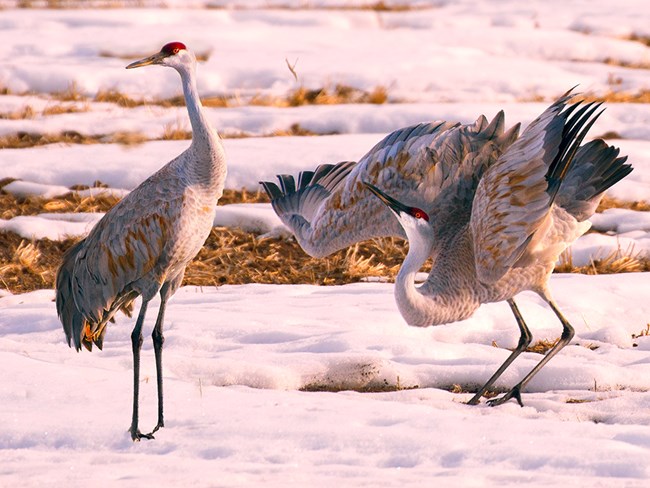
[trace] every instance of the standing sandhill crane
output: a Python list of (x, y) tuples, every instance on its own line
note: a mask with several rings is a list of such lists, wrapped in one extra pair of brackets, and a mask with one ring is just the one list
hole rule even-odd
[[(470, 126), (440, 123), (409, 127), (390, 134), (358, 162), (319, 166), (315, 172), (302, 172), (297, 187), (291, 176), (279, 175), (281, 189), (273, 183), (263, 182), (277, 213), (309, 254), (321, 256), (364, 239), (378, 236), (406, 235), (410, 248), (395, 281), (395, 297), (400, 312), (410, 326), (432, 326), (469, 318), (481, 304), (506, 300), (515, 316), (521, 335), (515, 350), (468, 403), (474, 405), (531, 341), (531, 334), (512, 297), (527, 289), (538, 293), (558, 317), (564, 328), (560, 339), (544, 358), (511, 391), (488, 403), (495, 406), (514, 398), (522, 405), (521, 391), (536, 373), (573, 338), (574, 331), (553, 300), (547, 283), (560, 253), (591, 226), (587, 219), (594, 213), (604, 191), (633, 171), (619, 151), (599, 139), (580, 145), (600, 113), (595, 113), (600, 105), (575, 103), (566, 107), (573, 96), (568, 92), (542, 113), (517, 139), (518, 126), (504, 133), (502, 112), (488, 125), (483, 116)], [(414, 276), (430, 256), (434, 263), (426, 281), (416, 288)]]
[[(79, 351), (82, 345), (91, 351), (93, 343), (101, 349), (107, 324), (117, 310), (129, 308), (135, 297), (142, 296), (142, 305), (131, 335), (134, 373), (132, 422), (129, 430), (134, 441), (144, 438), (153, 439), (153, 434), (164, 425), (162, 377), (163, 320), (167, 301), (181, 284), (186, 266), (202, 247), (212, 228), (217, 201), (222, 194), (226, 173), (225, 154), (219, 137), (204, 115), (197, 91), (195, 75), (196, 57), (181, 42), (165, 44), (159, 53), (127, 65), (127, 69), (156, 64), (174, 68), (180, 75), (192, 129), (192, 143), (186, 150), (146, 180), (112, 208), (97, 224), (85, 239), (73, 246), (65, 255), (56, 280), (56, 298), (57, 310), (69, 344)], [(142, 328), (149, 301), (159, 293), (162, 299), (152, 336), (156, 361), (158, 404), (158, 423), (150, 434), (142, 434), (138, 427), (138, 403), (140, 352), (143, 340)]]

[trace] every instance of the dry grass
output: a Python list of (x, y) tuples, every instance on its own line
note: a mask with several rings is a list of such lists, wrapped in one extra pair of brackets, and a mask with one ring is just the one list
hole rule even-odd
[(185, 283), (205, 286), (227, 284), (256, 283), (281, 284), (294, 284), (299, 283), (323, 285), (333, 285), (357, 282), (368, 276), (381, 276), (392, 280), (404, 256), (404, 244), (391, 239), (369, 241), (338, 252), (324, 259), (315, 259), (307, 256), (294, 239), (264, 238), (236, 229), (214, 228), (211, 233), (206, 244), (192, 263), (188, 266), (185, 277)]
[(115, 89), (104, 89), (98, 91), (94, 98), (94, 102), (105, 103), (112, 103), (122, 107), (131, 108), (145, 104), (145, 102), (140, 100), (136, 100), (123, 93), (122, 93)]
[[(19, 0), (17, 3), (17, 8), (28, 9), (85, 9), (89, 8), (102, 9), (114, 9), (141, 8), (146, 7), (145, 3), (138, 0)], [(165, 2), (161, 0), (157, 6), (163, 8), (167, 6)]]
[[(200, 253), (187, 268), (184, 285), (213, 286), (252, 283), (287, 284), (299, 283), (329, 285), (357, 282), (370, 275), (392, 278), (403, 258), (403, 247), (393, 240), (372, 241), (338, 252), (326, 259), (314, 259), (307, 256), (295, 241), (275, 238), (263, 239), (255, 235), (237, 229), (214, 228)], [(15, 294), (54, 286), (54, 277), (64, 252), (77, 241), (71, 239), (59, 242), (55, 242), (45, 239), (31, 242), (11, 232), (0, 232), (0, 285)], [(24, 263), (25, 248), (34, 256), (28, 267)], [(383, 254), (391, 249), (396, 249), (385, 259)]]
[[(117, 132), (109, 134), (82, 134), (76, 131), (65, 131), (58, 133), (18, 132), (0, 136), (0, 149), (23, 149), (52, 144), (112, 144), (133, 145), (155, 140), (189, 140), (193, 137), (191, 131), (183, 129), (180, 123), (173, 123), (165, 126), (160, 137), (148, 137), (138, 132)], [(318, 133), (305, 128), (296, 123), (285, 129), (279, 129), (266, 134), (252, 134), (245, 132), (225, 132), (220, 134), (223, 139), (236, 139), (254, 137), (299, 136), (312, 136), (337, 134), (334, 132)]]
[[(346, 85), (338, 84), (331, 87), (325, 87), (311, 90), (301, 87), (291, 90), (285, 96), (255, 95), (248, 97), (242, 97), (236, 94), (218, 95), (201, 98), (203, 105), (209, 108), (222, 108), (248, 106), (295, 107), (308, 105), (359, 104), (383, 104), (389, 101), (388, 89), (379, 85), (369, 92)], [(124, 108), (134, 108), (143, 106), (184, 107), (185, 101), (182, 95), (159, 99), (134, 98), (114, 88), (99, 90), (92, 99), (82, 93), (77, 84), (73, 82), (64, 90), (48, 94), (54, 103), (44, 109), (40, 115), (49, 116), (90, 111), (90, 102), (114, 104)], [(112, 142), (112, 134), (97, 136), (83, 136), (75, 131), (68, 131), (60, 134), (39, 134), (22, 132), (17, 134), (3, 136), (0, 140), (0, 148), (16, 147), (21, 148), (50, 143), (46, 141), (73, 143), (69, 134), (77, 134), (76, 139), (83, 139), (83, 143), (105, 142), (100, 139)], [(20, 120), (34, 118), (40, 114), (31, 106), (27, 105), (19, 109), (0, 113), (0, 119)], [(174, 131), (168, 132), (162, 139), (172, 139), (187, 138), (187, 134), (179, 134)], [(133, 137), (125, 137), (121, 134), (117, 139), (130, 141)], [(9, 93), (9, 90), (0, 88), (0, 95)]]
[(42, 116), (54, 116), (63, 114), (78, 113), (86, 112), (90, 111), (90, 106), (86, 103), (80, 106), (78, 103), (72, 104), (58, 103), (60, 104), (56, 104), (50, 105), (44, 108), (42, 112)]
[(108, 142), (103, 135), (84, 135), (76, 131), (65, 131), (58, 133), (51, 133), (45, 134), (34, 132), (26, 132), (20, 131), (15, 133), (0, 136), (0, 149), (17, 148), (28, 148), (55, 143), (76, 144), (91, 144), (103, 142)]
[[(167, 108), (172, 107), (185, 107), (185, 101), (184, 96), (180, 95), (164, 99), (139, 99), (133, 98), (115, 89), (107, 89), (99, 90), (94, 98), (94, 102), (107, 103), (112, 103), (125, 108), (131, 108), (148, 105), (159, 106)], [(234, 96), (218, 96), (206, 97), (201, 99), (202, 103), (205, 107), (216, 108), (223, 108), (241, 105), (238, 98)]]
[[(116, 9), (141, 8), (145, 6), (143, 2), (136, 0), (20, 0), (16, 3), (18, 8), (29, 9), (78, 9), (82, 8), (109, 9)], [(367, 10), (379, 12), (399, 12), (429, 9), (431, 6), (423, 5), (394, 4), (381, 0), (359, 5), (347, 5), (343, 1), (338, 5), (326, 5), (326, 6), (303, 4), (297, 9), (309, 10)], [(297, 10), (294, 6), (285, 3), (281, 0), (272, 0), (264, 7), (268, 9)], [(137, 54), (127, 56), (115, 55), (109, 51), (102, 54), (108, 57), (117, 57), (127, 59), (138, 58)], [(220, 9), (224, 7), (206, 2), (205, 8), (214, 9)], [(156, 6), (164, 9), (168, 5), (164, 0), (160, 0)], [(244, 5), (234, 5), (233, 9), (245, 10), (250, 8)], [(210, 54), (205, 52), (204, 57)]]
[(328, 132), (320, 134), (312, 131), (303, 127), (297, 123), (293, 123), (288, 129), (284, 130), (277, 130), (273, 131), (270, 135), (271, 137), (282, 136), (305, 136), (328, 135), (332, 135), (337, 133), (335, 132)]
[(73, 102), (86, 101), (87, 97), (81, 92), (79, 86), (74, 82), (72, 82), (67, 89), (58, 92), (54, 92), (50, 94), (51, 98), (59, 101), (66, 102)]
[(544, 355), (557, 343), (557, 340), (539, 340), (526, 348), (525, 351)]
[(388, 92), (385, 87), (379, 86), (368, 92), (346, 85), (338, 84), (333, 87), (325, 87), (317, 89), (307, 89), (303, 87), (296, 88), (283, 97), (274, 97), (261, 95), (255, 96), (250, 100), (249, 105), (283, 107), (294, 107), (308, 105), (358, 104), (385, 104), (388, 100)]
[[(339, 4), (327, 5), (313, 5), (305, 2), (299, 7), (295, 7), (286, 3), (281, 0), (271, 0), (265, 4), (265, 9), (286, 10), (305, 10), (352, 11), (400, 12), (425, 10), (435, 8), (425, 4), (419, 5), (412, 5), (401, 3), (394, 4), (380, 0), (357, 5), (348, 5), (342, 0)], [(251, 8), (243, 4), (238, 4), (227, 7), (237, 10), (247, 10)], [(208, 4), (205, 8), (214, 9), (223, 9), (224, 7), (217, 5), (212, 5)]]
[[(337, 84), (332, 87), (324, 87), (316, 89), (308, 89), (301, 87), (291, 90), (285, 96), (254, 95), (248, 99), (233, 94), (209, 96), (201, 99), (203, 106), (211, 108), (224, 108), (251, 105), (256, 106), (293, 107), (307, 105), (358, 104), (383, 104), (388, 102), (388, 91), (386, 87), (378, 86), (369, 92), (347, 85)], [(160, 99), (135, 99), (113, 88), (98, 91), (94, 98), (94, 102), (112, 103), (127, 108), (132, 108), (147, 105), (166, 107), (185, 107), (185, 98), (181, 95)], [(75, 85), (71, 85), (68, 89), (62, 92), (52, 94), (53, 98), (67, 101), (71, 100), (78, 101), (87, 99), (79, 91)]]
[(31, 106), (27, 105), (19, 109), (8, 112), (0, 112), (0, 119), (9, 120), (16, 120), (33, 119), (37, 114), (35, 110)]
[(357, 382), (349, 381), (342, 381), (339, 379), (326, 378), (320, 381), (310, 382), (299, 388), (300, 391), (309, 392), (324, 392), (337, 393), (343, 391), (355, 391), (361, 393), (381, 393), (407, 390), (418, 389), (419, 385), (402, 385), (398, 376), (395, 383), (391, 382), (387, 379), (372, 378), (366, 382), (362, 381)]
[(632, 338), (635, 339), (641, 337), (646, 337), (650, 336), (650, 324), (649, 322), (646, 326), (646, 328), (642, 330), (637, 334), (632, 334)]
[[(52, 116), (64, 114), (85, 112), (90, 110), (89, 105), (80, 106), (77, 104), (70, 104), (58, 103), (45, 107), (40, 114), (40, 115), (47, 116)], [(39, 115), (39, 113), (32, 107), (27, 105), (16, 110), (8, 112), (0, 112), (0, 119), (11, 120), (22, 120), (33, 119)]]
[(643, 36), (635, 34), (633, 34), (628, 37), (628, 40), (641, 43), (649, 47), (650, 47), (650, 36)]
[(603, 63), (608, 65), (627, 68), (634, 69), (646, 70), (650, 69), (650, 63), (646, 62), (634, 62), (622, 60), (614, 58), (607, 57), (602, 60)]
[(632, 249), (623, 250), (619, 248), (611, 252), (606, 256), (600, 259), (596, 259), (587, 265), (581, 266), (577, 266), (573, 264), (572, 255), (570, 249), (564, 252), (560, 257), (560, 264), (556, 265), (554, 272), (561, 273), (574, 273), (591, 275), (606, 274), (612, 274), (650, 271), (650, 258), (641, 256)]
[(597, 95), (593, 93), (586, 93), (581, 95), (581, 98), (588, 102), (593, 101), (611, 103), (650, 103), (650, 89), (642, 89), (635, 93), (631, 93), (623, 91), (611, 90), (601, 95)]
[[(15, 180), (11, 178), (0, 179), (0, 219), (9, 219), (21, 215), (37, 215), (41, 213), (69, 213), (92, 212), (108, 212), (120, 199), (118, 197), (107, 194), (99, 194), (95, 196), (82, 197), (78, 194), (73, 192), (57, 197), (48, 199), (37, 197), (30, 197), (20, 198), (1, 190), (3, 187)], [(220, 206), (232, 203), (265, 203), (269, 202), (267, 195), (260, 189), (253, 193), (242, 188), (241, 190), (225, 190), (218, 203)], [(76, 185), (70, 190), (84, 190), (90, 188), (107, 188), (104, 183), (97, 181), (90, 187), (86, 185)]]
[(0, 149), (23, 149), (52, 144), (110, 144), (112, 143), (126, 145), (130, 145), (139, 144), (152, 139), (141, 133), (135, 132), (117, 132), (110, 134), (95, 134), (89, 135), (70, 130), (57, 133), (19, 132), (0, 136)]
[(54, 284), (55, 273), (61, 261), (62, 253), (74, 243), (70, 241), (55, 242), (47, 240), (31, 242), (13, 233), (7, 232), (0, 232), (0, 286), (14, 293), (19, 293), (46, 288), (53, 288)]
[(617, 208), (633, 210), (638, 211), (650, 211), (650, 203), (645, 201), (634, 201), (630, 202), (624, 201), (607, 196), (604, 196), (601, 201), (596, 211), (599, 212), (612, 208)]
[[(287, 284), (298, 283), (329, 285), (357, 282), (368, 277), (378, 277), (388, 281), (393, 280), (406, 254), (407, 245), (402, 239), (388, 238), (371, 240), (338, 252), (325, 259), (315, 259), (308, 256), (293, 239), (265, 238), (238, 229), (214, 228), (201, 252), (188, 267), (184, 283), (202, 286), (218, 286), (222, 284), (265, 283)], [(55, 273), (63, 253), (74, 241), (53, 242), (46, 240), (30, 242), (12, 233), (0, 232), (0, 284), (13, 292), (23, 292), (35, 289), (52, 287)], [(17, 198), (1, 190), (12, 179), (6, 178), (0, 183), (0, 218), (9, 219), (19, 215), (35, 215), (40, 213), (83, 212), (107, 212), (118, 200), (115, 196), (101, 195), (94, 197), (82, 197), (74, 193), (50, 199), (32, 197)], [(636, 257), (619, 251), (586, 266), (578, 267), (573, 265), (570, 254), (556, 268), (556, 272), (595, 274), (646, 271), (650, 270), (650, 260)], [(218, 204), (269, 202), (262, 191), (226, 190)], [(536, 352), (546, 349), (549, 344), (538, 343), (529, 350)], [(613, 207), (617, 201), (611, 200), (605, 204)], [(102, 183), (96, 182), (93, 187), (104, 187)], [(86, 187), (76, 186), (80, 190)]]

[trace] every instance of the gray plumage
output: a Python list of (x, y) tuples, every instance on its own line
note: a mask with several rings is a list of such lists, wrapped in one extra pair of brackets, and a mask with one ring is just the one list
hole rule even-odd
[[(320, 185), (316, 180), (293, 192), (282, 191), (268, 182), (263, 183), (281, 220), (292, 230), (303, 249), (313, 256), (322, 256), (359, 241), (378, 236), (406, 236), (409, 241), (409, 251), (396, 278), (395, 297), (400, 312), (409, 325), (427, 326), (467, 319), (483, 303), (507, 300), (515, 316), (521, 335), (518, 347), (469, 402), (474, 405), (529, 343), (531, 335), (512, 298), (521, 291), (534, 290), (547, 302), (564, 326), (561, 340), (519, 384), (499, 400), (491, 401), (494, 406), (515, 397), (521, 404), (520, 392), (534, 374), (573, 337), (573, 329), (556, 307), (548, 288), (548, 279), (560, 254), (591, 226), (587, 220), (594, 212), (605, 190), (633, 171), (619, 151), (599, 139), (582, 145), (583, 139), (598, 116), (598, 105), (575, 103), (567, 107), (573, 96), (568, 92), (542, 113), (518, 138), (518, 125), (505, 132), (502, 111), (488, 124), (483, 116), (471, 125), (440, 123), (410, 127), (390, 134), (356, 164), (343, 163), (346, 174), (333, 185)], [(414, 275), (430, 257), (434, 263), (426, 281), (416, 288)]]
[[(131, 64), (128, 68), (157, 64), (173, 67), (180, 74), (193, 133), (190, 147), (146, 180), (112, 208), (97, 224), (85, 239), (73, 246), (65, 255), (56, 280), (56, 306), (69, 344), (79, 350), (83, 346), (92, 351), (93, 343), (102, 349), (107, 324), (119, 309), (129, 309), (134, 298), (142, 296), (142, 306), (133, 334), (134, 373), (137, 377), (139, 366), (139, 353), (142, 341), (141, 329), (148, 302), (160, 292), (161, 305), (153, 336), (156, 355), (159, 397), (159, 422), (154, 431), (163, 426), (162, 405), (162, 326), (166, 301), (181, 284), (186, 266), (202, 247), (212, 228), (217, 201), (222, 194), (226, 173), (225, 157), (220, 139), (203, 114), (196, 88), (194, 55), (180, 43), (169, 43), (156, 55)], [(131, 428), (132, 439), (151, 438), (151, 434), (140, 434), (137, 425), (137, 379), (134, 383), (134, 412)]]

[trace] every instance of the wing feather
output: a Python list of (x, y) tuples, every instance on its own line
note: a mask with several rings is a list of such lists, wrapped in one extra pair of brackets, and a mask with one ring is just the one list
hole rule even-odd
[[(478, 180), (475, 164), (480, 166), (479, 176), (493, 153), (493, 147), (508, 147), (516, 137), (518, 128), (503, 134), (503, 113), (499, 113), (490, 124), (483, 115), (474, 124), (462, 126), (458, 123), (446, 122), (423, 123), (401, 129), (387, 135), (356, 163), (347, 163), (333, 167), (324, 165), (317, 168), (306, 187), (299, 184), (296, 192), (282, 192), (275, 183), (266, 182), (262, 183), (271, 198), (275, 211), (294, 234), (305, 251), (313, 256), (324, 256), (359, 241), (382, 236), (404, 236), (403, 229), (385, 206), (366, 189), (362, 182), (368, 182), (380, 187), (406, 204), (420, 207), (428, 211), (437, 207), (437, 200), (445, 191), (453, 193), (454, 175), (461, 174), (473, 182)], [(468, 209), (471, 204), (471, 194), (466, 203)]]
[(546, 221), (550, 218), (552, 205), (559, 188), (569, 169), (580, 144), (589, 129), (599, 114), (594, 115), (597, 106), (586, 105), (578, 109), (579, 103), (571, 105), (565, 109), (566, 105), (574, 96), (567, 92), (530, 124), (519, 139), (486, 171), (477, 188), (472, 207), (470, 226), (473, 237), (477, 274), (480, 280), (486, 283), (495, 282), (517, 263), (538, 230), (546, 228)]
[[(76, 305), (81, 314), (94, 326), (104, 324), (109, 318), (107, 312), (114, 312), (114, 303), (123, 295), (130, 292), (134, 283), (152, 270), (166, 254), (165, 246), (168, 242), (170, 215), (179, 215), (182, 198), (175, 200), (163, 200), (149, 197), (145, 199), (142, 191), (143, 198), (136, 194), (120, 202), (104, 216), (87, 237), (83, 248), (76, 257), (72, 282), (72, 294)], [(132, 210), (139, 206), (137, 214)]]

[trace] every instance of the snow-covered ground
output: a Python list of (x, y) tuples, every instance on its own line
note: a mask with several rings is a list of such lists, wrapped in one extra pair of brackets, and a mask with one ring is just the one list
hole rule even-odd
[[(517, 327), (506, 303), (483, 306), (470, 320), (428, 329), (407, 328), (395, 307), (390, 284), (364, 283), (335, 287), (256, 285), (180, 289), (167, 308), (165, 357), (166, 425), (152, 442), (132, 443), (126, 431), (130, 421), (132, 320), (120, 315), (109, 327), (103, 351), (75, 353), (66, 346), (49, 289), (16, 296), (0, 292), (0, 486), (397, 486), (648, 486), (650, 474), (650, 336), (642, 334), (650, 320), (649, 273), (603, 276), (554, 275), (550, 284), (561, 309), (576, 328), (576, 338), (528, 385), (523, 408), (512, 402), (497, 408), (465, 406), (468, 395), (447, 392), (454, 385), (470, 388), (486, 380), (517, 342)], [(135, 132), (158, 138), (167, 127), (188, 128), (184, 109), (147, 105), (131, 109), (91, 101), (98, 91), (114, 89), (135, 99), (155, 100), (180, 93), (177, 74), (157, 67), (126, 72), (123, 66), (176, 38), (210, 59), (198, 67), (201, 94), (239, 97), (240, 105), (207, 109), (212, 123), (223, 132), (265, 135), (297, 124), (314, 132), (338, 134), (318, 137), (261, 137), (225, 140), (229, 161), (228, 188), (255, 188), (259, 180), (360, 156), (389, 131), (411, 123), (441, 118), (471, 123), (480, 113), (491, 117), (504, 108), (508, 124), (529, 123), (554, 98), (578, 83), (580, 91), (603, 94), (613, 90), (634, 94), (650, 88), (650, 48), (629, 38), (650, 36), (646, 2), (472, 1), (399, 2), (426, 8), (395, 12), (315, 8), (360, 5), (362, 1), (210, 1), (221, 9), (203, 9), (197, 0), (188, 9), (0, 10), (0, 93), (0, 116), (31, 108), (31, 118), (0, 117), (0, 136), (20, 132), (56, 133), (68, 130), (90, 135)], [(137, 145), (50, 146), (0, 150), (0, 178), (20, 178), (7, 191), (53, 196), (73, 185), (102, 181), (123, 195), (185, 147), (188, 141), (158, 141)], [(611, 139), (636, 169), (609, 194), (623, 200), (650, 200), (650, 104), (609, 104), (591, 134), (616, 133), (620, 139)], [(606, 255), (612, 247), (650, 253), (648, 213), (614, 209), (593, 217), (594, 228), (609, 234), (587, 234), (574, 245), (573, 262)], [(247, 106), (251, 96), (281, 96), (298, 87), (334, 87), (338, 82), (368, 91), (384, 86), (391, 104), (282, 107)], [(0, 220), (0, 227), (30, 236), (58, 238), (85, 233), (99, 215), (61, 214)], [(279, 224), (268, 205), (220, 207), (215, 224), (240, 226), (259, 232), (277, 231)], [(517, 299), (537, 341), (559, 336), (560, 324), (535, 295), (524, 293)], [(155, 374), (151, 342), (144, 341), (141, 427), (152, 428), (155, 417)], [(542, 356), (524, 353), (497, 383), (503, 389), (516, 383)], [(402, 388), (394, 393), (306, 392), (300, 388), (374, 388), (386, 384)], [(88, 100), (62, 103), (46, 94), (72, 88)], [(44, 116), (44, 109), (71, 103), (82, 111)], [(149, 334), (156, 313), (150, 312), (144, 327)], [(286, 66), (295, 63), (297, 82)]]
[[(648, 320), (647, 273), (597, 277), (554, 275), (552, 284), (560, 306), (577, 327), (577, 338), (530, 383), (523, 408), (513, 402), (498, 408), (464, 406), (470, 395), (439, 390), (455, 384), (466, 386), (486, 380), (517, 340), (516, 326), (506, 303), (483, 306), (470, 321), (419, 330), (405, 326), (395, 308), (390, 284), (356, 284), (336, 287), (256, 285), (180, 289), (168, 308), (165, 352), (166, 424), (155, 441), (133, 444), (129, 435), (131, 384), (130, 320), (122, 316), (110, 327), (103, 352), (76, 354), (65, 346), (54, 310), (52, 290), (0, 298), (0, 363), (3, 371), (0, 446), (3, 459), (0, 480), (4, 486), (99, 486), (155, 484), (165, 486), (473, 486), (518, 485), (541, 486), (646, 486), (650, 473), (650, 336), (631, 339)], [(560, 325), (534, 295), (523, 294), (519, 303), (537, 339), (554, 339)], [(144, 341), (141, 427), (150, 429), (155, 421), (155, 372), (151, 342)], [(392, 393), (322, 393), (296, 391), (306, 386), (359, 388), (398, 384), (406, 389)], [(525, 353), (498, 383), (502, 388), (513, 384), (542, 357)], [(150, 331), (155, 316), (153, 312), (144, 326)]]

